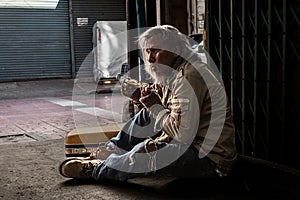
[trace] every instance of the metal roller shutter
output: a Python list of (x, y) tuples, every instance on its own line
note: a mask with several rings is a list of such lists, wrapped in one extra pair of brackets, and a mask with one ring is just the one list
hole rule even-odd
[[(86, 1), (78, 0), (72, 0), (72, 12), (74, 32), (74, 44), (75, 64), (76, 68), (77, 76), (92, 77), (93, 75), (93, 59), (92, 53), (93, 46), (92, 39), (93, 29), (92, 31), (93, 26), (96, 21), (115, 21), (126, 20), (126, 0), (84, 0)], [(83, 21), (87, 23), (79, 25), (78, 23)]]
[(0, 8), (0, 81), (38, 78), (71, 77), (71, 72), (69, 26), (68, 0), (60, 0), (56, 9), (41, 9), (7, 8)]

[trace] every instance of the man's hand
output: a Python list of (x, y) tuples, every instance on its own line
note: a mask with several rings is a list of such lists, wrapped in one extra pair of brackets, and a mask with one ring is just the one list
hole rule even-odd
[(123, 95), (128, 97), (132, 99), (134, 102), (138, 102), (141, 95), (141, 91), (139, 83), (136, 80), (127, 78), (123, 83), (122, 86), (121, 90)]
[(150, 109), (150, 107), (156, 104), (162, 105), (161, 100), (158, 94), (152, 90), (150, 92), (146, 92), (142, 91), (142, 96), (139, 100), (144, 106), (145, 107), (148, 109)]

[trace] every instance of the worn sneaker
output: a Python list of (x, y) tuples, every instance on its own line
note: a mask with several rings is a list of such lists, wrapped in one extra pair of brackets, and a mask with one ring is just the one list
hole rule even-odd
[(73, 159), (68, 159), (62, 162), (59, 167), (59, 171), (62, 176), (70, 178), (92, 178), (92, 173), (94, 168), (97, 164), (101, 164), (103, 161), (99, 159), (87, 160), (89, 159), (71, 158)]

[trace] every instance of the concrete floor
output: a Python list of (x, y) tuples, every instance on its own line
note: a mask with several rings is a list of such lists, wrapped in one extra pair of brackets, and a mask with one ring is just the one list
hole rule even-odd
[[(106, 93), (110, 88), (100, 87), (86, 83), (74, 85), (74, 80), (68, 79), (60, 79), (56, 80), (46, 80), (22, 82), (0, 83), (0, 163), (1, 167), (0, 184), (0, 199), (116, 199), (209, 199), (300, 199), (300, 176), (298, 170), (255, 159), (240, 157), (232, 176), (219, 180), (185, 180), (172, 177), (148, 177), (132, 179), (124, 183), (117, 182), (97, 183), (92, 180), (82, 181), (64, 178), (58, 174), (58, 165), (65, 159), (64, 144), (64, 135), (78, 124), (89, 125), (88, 123), (96, 119), (97, 123), (104, 124), (113, 122), (115, 119), (107, 115), (105, 119), (100, 116), (84, 113), (76, 109), (89, 108), (93, 106), (99, 108), (99, 112), (105, 113), (105, 110), (111, 110), (112, 105), (111, 96)], [(92, 98), (77, 98), (75, 102), (81, 102), (73, 111), (67, 103), (74, 99), (74, 87), (80, 88), (75, 92), (82, 94), (92, 95)], [(119, 114), (123, 111), (121, 104), (114, 104), (114, 112)], [(116, 95), (112, 97), (119, 103), (122, 97)], [(96, 89), (98, 93), (94, 96)], [(74, 112), (78, 114), (74, 116)]]
[(270, 168), (269, 166), (260, 163), (242, 162), (236, 172), (230, 177), (219, 180), (191, 180), (177, 179), (173, 177), (160, 177), (156, 176), (132, 179), (125, 182), (115, 182), (97, 183), (92, 180), (76, 180), (63, 177), (58, 173), (58, 167), (61, 161), (65, 159), (64, 150), (64, 139), (57, 139), (37, 142), (24, 142), (16, 144), (10, 144), (0, 145), (0, 162), (1, 166), (0, 187), (0, 199), (78, 199), (103, 199), (107, 200), (142, 199), (148, 200), (155, 199), (231, 199), (299, 199), (300, 195), (299, 186), (299, 176)]

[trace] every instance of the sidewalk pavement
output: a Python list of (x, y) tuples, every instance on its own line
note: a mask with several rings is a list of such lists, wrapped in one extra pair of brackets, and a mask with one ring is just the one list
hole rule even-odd
[[(38, 80), (0, 83), (0, 99), (2, 103), (0, 106), (0, 121), (1, 123), (1, 112), (4, 120), (7, 114), (18, 116), (19, 120), (24, 118), (29, 120), (26, 124), (17, 123), (17, 128), (13, 129), (5, 129), (4, 122), (0, 126), (1, 138), (7, 134), (13, 134), (17, 135), (23, 131), (31, 130), (38, 132), (37, 128), (51, 131), (51, 137), (42, 136), (36, 134), (29, 137), (24, 137), (17, 140), (5, 141), (0, 144), (0, 163), (1, 167), (0, 184), (0, 199), (115, 199), (162, 199), (168, 199), (167, 195), (151, 194), (147, 188), (156, 190), (159, 186), (159, 182), (152, 180), (145, 185), (145, 181), (141, 179), (138, 184), (134, 183), (118, 184), (101, 185), (92, 181), (78, 181), (66, 178), (59, 175), (58, 170), (59, 163), (65, 159), (64, 142), (64, 138), (65, 132), (74, 128), (74, 122), (68, 119), (73, 116), (70, 112), (70, 108), (64, 108), (50, 103), (46, 104), (41, 102), (38, 98), (53, 97), (72, 97), (74, 87), (79, 87), (75, 92), (79, 91), (88, 94), (95, 92), (99, 93), (104, 92), (108, 92), (113, 89), (118, 90), (116, 87), (112, 88), (108, 86), (99, 86), (92, 82), (83, 80), (79, 83), (71, 79), (45, 79)], [(54, 136), (53, 127), (58, 127), (61, 133), (60, 139), (50, 139)], [(37, 119), (27, 119), (34, 116), (33, 113), (38, 113), (36, 117), (43, 115), (43, 122)], [(56, 112), (54, 117), (51, 112)], [(16, 112), (14, 114), (6, 112)], [(29, 106), (33, 104), (34, 108)], [(14, 108), (8, 110), (5, 108)], [(38, 141), (36, 141), (30, 138), (34, 138)], [(160, 183), (164, 183), (163, 179)]]
[(289, 175), (289, 173), (280, 173), (272, 168), (256, 163), (245, 163), (238, 167), (240, 172), (232, 176), (218, 180), (182, 179), (171, 177), (162, 177), (156, 176), (131, 179), (126, 182), (114, 182), (98, 183), (92, 180), (81, 180), (69, 179), (61, 176), (58, 172), (58, 167), (61, 161), (65, 160), (64, 149), (64, 143), (63, 139), (57, 139), (38, 142), (27, 142), (12, 144), (0, 145), (0, 163), (1, 167), (0, 184), (0, 199), (32, 199), (36, 200), (65, 199), (92, 199), (115, 200), (147, 200), (162, 199), (166, 200), (171, 199), (210, 199), (214, 200), (235, 199), (296, 199), (300, 196), (299, 185), (299, 177)]
[(74, 124), (71, 117), (71, 112), (66, 109), (39, 99), (43, 97), (68, 96), (71, 96), (73, 87), (74, 79), (43, 79), (41, 80), (37, 80), (13, 82), (6, 82), (0, 83), (0, 144), (21, 142), (26, 141), (44, 140), (49, 139), (60, 138), (64, 136), (66, 132), (67, 132), (74, 128)]
[(64, 143), (62, 139), (37, 142), (26, 142), (10, 145), (0, 145), (0, 159), (1, 165), (0, 188), (0, 199), (34, 199), (38, 200), (45, 199), (93, 199), (116, 200), (141, 200), (168, 199), (242, 199), (242, 197), (249, 197), (250, 193), (248, 194), (243, 185), (239, 183), (227, 185), (218, 181), (210, 182), (207, 180), (182, 180), (171, 177), (156, 177), (138, 178), (132, 179), (126, 182), (117, 182), (97, 183), (92, 180), (81, 180), (69, 179), (61, 176), (58, 172), (59, 163), (65, 158), (64, 151)]
[[(91, 81), (86, 80), (60, 79), (44, 79), (42, 80), (12, 82), (0, 83), (0, 144), (27, 141), (54, 139), (65, 137), (66, 134), (75, 128), (75, 118), (78, 123), (79, 118), (82, 119), (82, 123), (87, 123), (93, 117), (91, 113), (81, 113), (71, 105), (77, 104), (83, 107), (92, 109), (96, 106), (100, 106), (103, 112), (106, 110), (111, 111), (112, 98), (117, 102), (120, 95), (120, 88), (117, 86), (100, 86)], [(111, 123), (111, 121), (102, 117), (98, 117), (99, 124)], [(112, 97), (111, 94), (105, 94), (102, 92), (108, 92), (110, 89), (119, 94)], [(80, 97), (76, 96), (79, 92)]]
[[(48, 137), (35, 134), (30, 136), (12, 140), (6, 140), (0, 144), (0, 163), (1, 167), (0, 184), (0, 199), (89, 199), (170, 199), (169, 195), (161, 193), (159, 187), (170, 181), (169, 179), (156, 181), (156, 178), (146, 180), (141, 179), (122, 184), (118, 183), (106, 184), (98, 184), (91, 180), (85, 181), (78, 181), (62, 177), (58, 172), (58, 165), (65, 159), (64, 142), (64, 138), (65, 132), (74, 128), (74, 122), (68, 119), (73, 116), (70, 112), (70, 108), (64, 108), (50, 103), (46, 104), (38, 99), (48, 97), (71, 97), (75, 86), (77, 88), (76, 92), (82, 92), (86, 94), (95, 93), (108, 92), (111, 90), (118, 90), (118, 87), (99, 86), (90, 81), (80, 80), (79, 84), (72, 79), (44, 79), (38, 80), (0, 83), (0, 101), (3, 103), (0, 106), (0, 139), (7, 134), (12, 134), (17, 135), (22, 132), (32, 129), (31, 134), (42, 129), (51, 131), (51, 137)], [(16, 117), (20, 120), (27, 119), (29, 120), (24, 123), (17, 122), (17, 128), (13, 129), (7, 129), (2, 119), (7, 119), (7, 115)], [(56, 126), (61, 133), (60, 139), (50, 139), (55, 135), (52, 128)], [(38, 119), (28, 119), (34, 116), (37, 118), (43, 114), (43, 120)], [(102, 123), (109, 123), (107, 120), (103, 119)], [(9, 118), (9, 123), (12, 123), (13, 119)], [(51, 112), (56, 112), (53, 116)], [(157, 192), (152, 194), (152, 190)], [(34, 108), (29, 106), (34, 105)]]
[(57, 140), (51, 140), (40, 142), (26, 142), (10, 145), (0, 145), (0, 161), (1, 165), (0, 188), (0, 199), (35, 199), (39, 200), (44, 199), (105, 199), (111, 200), (140, 199), (171, 199), (168, 193), (161, 192), (159, 188), (167, 182), (165, 180), (157, 181), (152, 178), (146, 182), (142, 179), (127, 183), (122, 184), (118, 183), (102, 184), (96, 183), (92, 180), (77, 181), (63, 177), (58, 173), (58, 169), (59, 163), (65, 159), (64, 152), (64, 143), (62, 138)]
[(73, 79), (66, 79), (60, 78), (62, 79), (45, 79), (25, 81), (11, 82), (0, 82), (0, 99), (15, 99), (28, 98), (47, 97), (66, 96), (70, 96), (73, 94), (75, 87), (77, 92), (79, 91), (79, 87), (83, 92), (88, 93), (94, 92), (95, 90), (98, 92), (109, 92), (110, 89), (115, 90), (119, 90), (118, 86), (113, 87), (113, 88), (109, 85), (97, 85), (94, 81), (89, 78)]
[[(232, 177), (225, 178), (220, 180), (187, 180), (170, 177), (152, 177), (132, 179), (122, 183), (118, 182), (98, 183), (91, 180), (76, 180), (63, 177), (58, 173), (58, 165), (66, 158), (64, 152), (64, 138), (59, 139), (48, 139), (41, 141), (28, 141), (18, 142), (14, 144), (4, 144), (0, 145), (0, 163), (1, 167), (0, 184), (0, 199), (75, 199), (103, 199), (112, 200), (143, 199), (147, 200), (154, 199), (256, 199), (260, 198), (295, 199), (300, 196), (299, 191), (299, 176), (295, 176), (285, 172), (280, 173), (273, 167), (258, 164), (256, 161), (251, 163), (244, 162), (238, 164), (237, 173)], [(47, 80), (23, 82), (0, 83), (0, 99), (12, 100), (16, 98), (26, 98), (52, 96), (71, 96), (74, 81), (70, 79), (58, 79), (56, 80)], [(84, 92), (88, 91), (83, 87), (90, 88), (87, 83), (82, 85)], [(104, 88), (97, 88), (98, 91)]]
[(13, 99), (32, 98), (36, 97), (55, 96), (59, 96), (57, 95), (64, 96), (71, 95), (73, 87), (74, 81), (73, 79), (43, 79), (41, 80), (20, 81), (16, 82), (6, 82), (0, 83), (0, 99)]

